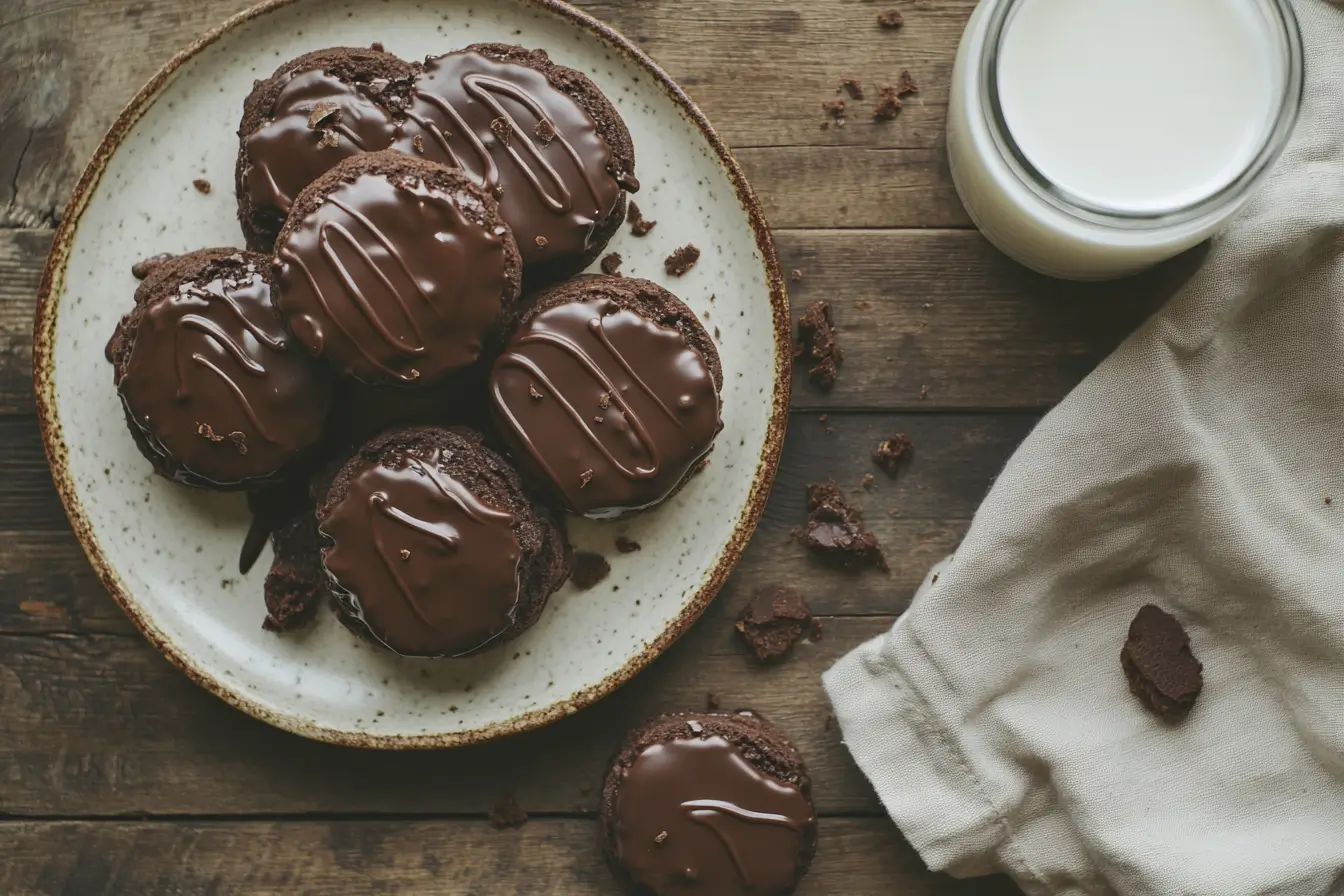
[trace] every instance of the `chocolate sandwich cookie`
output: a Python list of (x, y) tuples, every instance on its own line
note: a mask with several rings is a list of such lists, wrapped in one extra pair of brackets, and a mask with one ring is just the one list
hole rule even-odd
[(387, 433), (363, 446), (340, 470), (317, 511), (323, 562), (344, 618), (379, 643), (404, 656), (462, 657), (518, 636), (537, 621), (550, 595), (567, 580), (570, 560), (563, 523), (525, 493), (519, 475), (473, 431), (423, 427)]
[(719, 391), (723, 382), (719, 356), (708, 334), (685, 303), (652, 282), (631, 278), (596, 276), (579, 278), (540, 293), (494, 366), (491, 381), (492, 410), (501, 436), (524, 472), (554, 491), (573, 512), (596, 518), (611, 518), (658, 504), (673, 494), (701, 465), (721, 427)]
[(810, 865), (816, 846), (817, 828), (809, 778), (801, 755), (773, 726), (751, 713), (668, 714), (631, 733), (612, 763), (604, 781), (601, 810), (604, 849), (614, 873), (631, 896), (781, 896), (792, 893)]
[(506, 221), (512, 227), (525, 263), (530, 288), (579, 272), (598, 258), (624, 219), (627, 193), (638, 190), (633, 145), (625, 123), (599, 88), (582, 73), (554, 64), (545, 52), (498, 44), (480, 44), (427, 60), (414, 81), (394, 148), (467, 171), (498, 198)]
[(137, 289), (135, 308), (120, 321), (106, 351), (133, 438), (159, 474), (188, 484), (221, 489), (252, 487), (278, 477), (321, 440), (332, 394), (328, 375), (283, 328), (274, 300), (269, 258), (228, 248), (203, 250), (176, 257), (155, 267)]
[(279, 305), (291, 332), (314, 354), (328, 359), (339, 369), (369, 383), (427, 387), (476, 362), (488, 348), (497, 346), (520, 291), (521, 262), (516, 244), (494, 198), (459, 171), (389, 150), (346, 159), (302, 191), (276, 243), (275, 272), (280, 291)]
[(390, 105), (405, 96), (416, 67), (382, 51), (359, 48), (332, 48), (307, 54), (282, 65), (269, 79), (257, 82), (244, 103), (236, 177), (239, 218), (248, 246), (258, 251), (271, 252), (276, 237), (300, 192), (341, 160), (362, 152), (388, 149), (397, 127)]

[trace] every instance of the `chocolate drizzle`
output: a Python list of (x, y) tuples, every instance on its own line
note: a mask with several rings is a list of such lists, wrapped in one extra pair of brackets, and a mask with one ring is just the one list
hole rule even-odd
[(363, 380), (428, 385), (479, 359), (487, 332), (499, 322), (507, 289), (505, 234), (485, 224), (485, 209), (473, 195), (440, 191), (411, 176), (363, 174), (334, 188), (306, 219), (287, 229), (277, 250), (277, 272), (281, 290), (281, 306), (295, 335), (315, 354), (333, 358)]
[(237, 276), (223, 276), (205, 283), (185, 282), (176, 293), (144, 307), (132, 333), (133, 343), (117, 384), (129, 416), (142, 431), (147, 444), (177, 470), (179, 480), (226, 487), (271, 476), (320, 438), (330, 400), (329, 384), (285, 333), (271, 298), (270, 287), (255, 266), (237, 256)]
[(483, 503), (467, 486), (442, 470), (443, 455), (436, 449), (422, 459), (403, 450), (386, 463), (372, 464), (351, 479), (346, 493), (320, 524), (325, 539), (324, 560), (336, 593), (350, 615), (363, 623), (377, 640), (398, 653), (419, 656), (461, 656), (485, 646), (513, 625), (520, 597), (519, 566), (522, 552), (513, 529), (515, 515)]
[(392, 147), (411, 153), (418, 136), (426, 158), (464, 170), (498, 197), (504, 217), (514, 231), (525, 262), (530, 265), (587, 253), (598, 225), (611, 215), (622, 198), (622, 188), (608, 170), (613, 157), (595, 122), (577, 101), (551, 84), (541, 71), (515, 63), (496, 61), (475, 52), (462, 51), (427, 60), (412, 92), (412, 101)]
[(609, 517), (651, 505), (667, 497), (709, 450), (720, 426), (718, 393), (706, 361), (677, 330), (652, 322), (608, 300), (568, 303), (544, 309), (527, 321), (495, 366), (492, 378), (492, 396), (505, 439), (515, 448), (515, 455), (531, 463), (553, 483), (574, 511), (593, 517)]
[(801, 788), (774, 780), (751, 765), (732, 744), (720, 736), (676, 740), (647, 747), (633, 762), (620, 782), (616, 808), (617, 857), (636, 883), (658, 894), (712, 894), (716, 896), (771, 896), (791, 892), (797, 881), (806, 832), (815, 822), (811, 801)]

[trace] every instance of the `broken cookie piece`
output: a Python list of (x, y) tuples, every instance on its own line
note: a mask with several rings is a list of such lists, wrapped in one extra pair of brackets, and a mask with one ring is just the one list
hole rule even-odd
[(913, 456), (914, 448), (913, 444), (909, 437), (903, 433), (897, 433), (879, 443), (872, 455), (873, 462), (891, 478), (895, 479), (899, 470)]
[(264, 599), (268, 614), (262, 626), (271, 632), (289, 632), (301, 627), (313, 619), (318, 607), (329, 595), (328, 578), (321, 564), (320, 543), (316, 520), (310, 511), (276, 530), (272, 537), (274, 560), (264, 583)]
[(628, 203), (627, 220), (630, 225), (632, 235), (639, 237), (644, 237), (656, 226), (657, 222), (645, 219), (639, 207), (634, 201)]
[(600, 554), (583, 551), (577, 551), (574, 556), (571, 580), (576, 587), (583, 590), (591, 589), (606, 579), (611, 571), (610, 563)]
[(797, 342), (795, 348), (795, 358), (813, 365), (809, 370), (810, 381), (818, 388), (829, 392), (834, 386), (839, 367), (843, 361), (843, 353), (836, 340), (833, 322), (828, 304), (822, 300), (809, 306), (799, 320), (797, 326)]
[(834, 481), (808, 485), (808, 524), (796, 533), (804, 546), (822, 561), (842, 569), (858, 569), (864, 567), (874, 567), (888, 572), (887, 563), (874, 535), (864, 527), (861, 513), (847, 502), (841, 490)]
[(1155, 713), (1176, 720), (1183, 718), (1193, 706), (1202, 689), (1202, 665), (1192, 654), (1189, 636), (1175, 617), (1156, 606), (1150, 604), (1142, 607), (1129, 627), (1128, 638), (1122, 649), (1121, 660), (1131, 691)]
[(665, 270), (668, 275), (678, 277), (685, 275), (700, 259), (701, 251), (691, 243), (674, 251), (665, 261)]
[(759, 590), (741, 613), (735, 627), (758, 662), (771, 662), (784, 656), (796, 643), (809, 635), (814, 630), (814, 618), (807, 604), (800, 594), (782, 585), (774, 584)]

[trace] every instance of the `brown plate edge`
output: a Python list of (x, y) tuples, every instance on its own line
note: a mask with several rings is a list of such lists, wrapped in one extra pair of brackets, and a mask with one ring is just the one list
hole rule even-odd
[(202, 671), (136, 608), (123, 584), (102, 553), (68, 472), (68, 454), (56, 409), (52, 347), (57, 311), (53, 296), (65, 275), (71, 243), (83, 212), (115, 149), (181, 66), (230, 31), (254, 19), (299, 0), (264, 0), (213, 28), (170, 59), (131, 100), (104, 137), (76, 185), (54, 238), (38, 292), (34, 329), (33, 365), (37, 410), (45, 449), (57, 489), (73, 528), (100, 581), (147, 639), (190, 679), (234, 707), (273, 726), (317, 741), (368, 749), (436, 749), (476, 744), (543, 727), (588, 707), (633, 678), (691, 628), (719, 592), (754, 533), (768, 499), (779, 464), (788, 421), (791, 385), (791, 314), (776, 249), (763, 209), (734, 156), (696, 104), (662, 68), (628, 39), (598, 19), (559, 0), (519, 0), (563, 18), (602, 39), (649, 73), (705, 136), (725, 169), (754, 230), (770, 290), (775, 332), (775, 381), (765, 442), (745, 508), (726, 547), (695, 597), (658, 637), (602, 681), (548, 707), (466, 732), (417, 735), (382, 735), (329, 728), (273, 710), (226, 688)]

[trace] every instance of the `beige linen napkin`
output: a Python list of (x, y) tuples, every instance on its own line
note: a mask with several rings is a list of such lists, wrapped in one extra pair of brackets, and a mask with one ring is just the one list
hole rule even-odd
[[(1308, 51), (1307, 98), (1297, 134), (1267, 188), (1215, 247), (1189, 285), (1072, 393), (1027, 439), (985, 500), (963, 545), (925, 584), (893, 631), (858, 648), (823, 677), (846, 742), (900, 828), (931, 867), (964, 876), (1006, 871), (1030, 894), (1344, 894), (1344, 10), (1320, 0), (1296, 3)], [(1132, 617), (1148, 601), (1172, 611), (1186, 626), (1205, 669), (1205, 688), (1192, 714), (1179, 726), (1157, 720), (1129, 692), (1118, 657)]]

